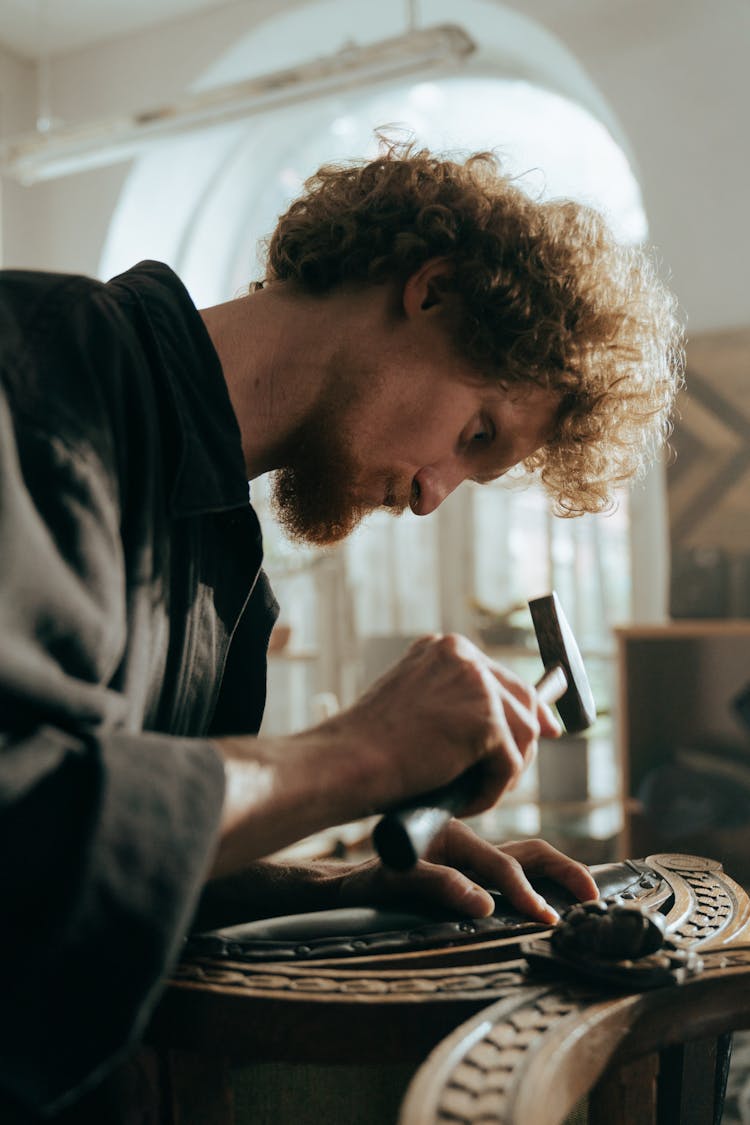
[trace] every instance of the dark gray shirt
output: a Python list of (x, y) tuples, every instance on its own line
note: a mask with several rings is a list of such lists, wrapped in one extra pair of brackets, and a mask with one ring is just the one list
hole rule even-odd
[(32, 1110), (61, 1104), (102, 1070), (143, 1027), (187, 928), (211, 859), (223, 797), (223, 767), (208, 734), (258, 731), (265, 701), (265, 651), (277, 608), (262, 570), (261, 530), (249, 502), (239, 432), (217, 356), (199, 314), (176, 275), (159, 263), (144, 263), (105, 285), (84, 277), (0, 271), (0, 965), (4, 966), (0, 1026), (0, 1089)]

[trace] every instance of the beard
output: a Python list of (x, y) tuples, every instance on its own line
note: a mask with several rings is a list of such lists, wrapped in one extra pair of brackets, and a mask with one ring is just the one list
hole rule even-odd
[(372, 508), (353, 499), (347, 487), (348, 477), (340, 464), (336, 470), (330, 462), (326, 465), (316, 458), (308, 459), (306, 450), (301, 450), (295, 464), (286, 466), (275, 473), (272, 482), (271, 500), (273, 513), (287, 536), (294, 541), (320, 547), (331, 546), (350, 535)]
[[(289, 538), (294, 541), (320, 547), (330, 546), (348, 537), (369, 513), (383, 507), (398, 514), (408, 506), (409, 496), (404, 497), (394, 477), (382, 472), (370, 475), (369, 498), (365, 498), (366, 473), (355, 449), (356, 420), (363, 395), (353, 390), (351, 382), (348, 399), (342, 402), (341, 395), (324, 397), (315, 410), (287, 444), (282, 459), (282, 467), (274, 473), (271, 485), (271, 502), (274, 515)], [(380, 487), (382, 499), (373, 501), (373, 491)]]

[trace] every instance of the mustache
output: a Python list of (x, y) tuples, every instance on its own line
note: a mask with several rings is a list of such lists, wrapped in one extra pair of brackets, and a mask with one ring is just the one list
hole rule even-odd
[(384, 497), (381, 507), (390, 511), (396, 514), (400, 514), (410, 507), (414, 489), (414, 484), (407, 486), (401, 484), (394, 478), (387, 480)]

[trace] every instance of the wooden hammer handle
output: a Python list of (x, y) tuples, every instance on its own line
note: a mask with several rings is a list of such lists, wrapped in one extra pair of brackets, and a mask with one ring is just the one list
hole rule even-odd
[[(414, 866), (454, 815), (461, 812), (475, 796), (481, 777), (481, 763), (478, 763), (448, 785), (433, 791), (384, 815), (373, 830), (373, 842), (382, 862), (392, 870), (406, 870)], [(558, 664), (547, 669), (535, 687), (541, 702), (553, 703), (564, 694), (569, 684), (562, 665)]]

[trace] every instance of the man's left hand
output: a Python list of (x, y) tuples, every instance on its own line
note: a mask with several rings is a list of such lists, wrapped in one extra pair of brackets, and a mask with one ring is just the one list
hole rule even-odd
[(494, 911), (494, 901), (485, 886), (503, 893), (514, 907), (531, 920), (553, 924), (559, 919), (557, 913), (532, 887), (527, 876), (545, 876), (558, 882), (581, 901), (599, 898), (598, 888), (587, 867), (567, 856), (543, 840), (527, 840), (495, 846), (482, 839), (460, 820), (452, 820), (434, 843), (427, 857), (408, 872), (392, 872), (373, 859), (353, 868), (341, 880), (339, 906), (384, 906), (441, 907), (473, 917), (487, 917)]

